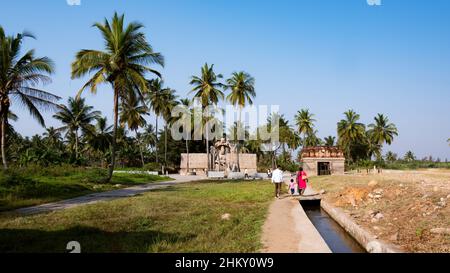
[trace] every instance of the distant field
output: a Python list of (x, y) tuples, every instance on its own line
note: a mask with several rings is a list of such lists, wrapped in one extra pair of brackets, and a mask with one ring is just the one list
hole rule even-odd
[(450, 162), (439, 162), (417, 161), (410, 162), (404, 161), (397, 161), (395, 162), (384, 162), (378, 165), (374, 162), (372, 162), (367, 166), (361, 166), (355, 165), (349, 166), (349, 169), (356, 169), (373, 168), (374, 165), (380, 166), (384, 169), (401, 170), (408, 170), (431, 169), (443, 169), (450, 170)]
[[(369, 230), (381, 239), (391, 242), (400, 246), (408, 252), (450, 252), (450, 235), (433, 234), (431, 230), (437, 228), (450, 228), (450, 170), (436, 170), (398, 171), (386, 172), (381, 175), (354, 175), (319, 177), (310, 179), (312, 186), (316, 189), (323, 189), (327, 190), (326, 200), (338, 207), (343, 208), (355, 221)], [(379, 213), (383, 216), (378, 219), (374, 216)], [(372, 186), (368, 185), (370, 181)]]
[(0, 170), (0, 211), (10, 210), (18, 208), (42, 204), (75, 197), (87, 194), (111, 190), (136, 185), (169, 180), (164, 177), (135, 174), (114, 174), (113, 179), (110, 183), (104, 183), (103, 181), (107, 174), (106, 170), (93, 168), (77, 168), (69, 166), (62, 166), (62, 167), (14, 169), (6, 172)]
[(19, 217), (12, 215), (0, 215), (0, 252), (64, 252), (69, 241), (79, 241), (83, 252), (139, 252), (168, 252), (172, 253), (197, 252), (206, 253), (228, 252), (257, 252), (261, 249), (260, 240), (261, 232), (272, 197), (273, 185), (269, 182), (244, 182), (240, 181), (230, 182), (213, 182), (212, 181), (185, 184), (150, 192), (138, 197), (128, 198), (85, 206), (53, 213), (28, 217)]

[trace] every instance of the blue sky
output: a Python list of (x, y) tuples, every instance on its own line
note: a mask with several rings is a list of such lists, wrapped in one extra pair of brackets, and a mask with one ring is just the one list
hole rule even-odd
[[(70, 79), (70, 65), (76, 52), (82, 48), (99, 49), (103, 46), (98, 31), (90, 27), (93, 23), (111, 17), (114, 11), (125, 12), (127, 20), (140, 21), (146, 26), (145, 31), (155, 50), (163, 53), (167, 64), (162, 70), (166, 84), (177, 90), (180, 96), (186, 96), (190, 88), (188, 83), (191, 75), (198, 74), (202, 65), (206, 62), (215, 64), (216, 70), (226, 76), (237, 70), (245, 70), (256, 78), (257, 104), (278, 104), (287, 118), (292, 119), (298, 109), (309, 108), (316, 116), (319, 136), (336, 135), (336, 124), (349, 108), (361, 114), (363, 123), (371, 123), (376, 113), (385, 113), (398, 127), (400, 134), (392, 146), (384, 148), (402, 155), (412, 149), (418, 157), (430, 155), (450, 160), (450, 148), (446, 142), (450, 134), (450, 0), (381, 0), (382, 6), (369, 6), (365, 0), (282, 0), (278, 1), (244, 0), (157, 0), (145, 1), (81, 0), (81, 6), (69, 6), (65, 0), (17, 0), (1, 2), (0, 23), (9, 34), (30, 30), (39, 39), (26, 41), (26, 48), (36, 48), (38, 55), (51, 57), (55, 61), (57, 71), (53, 78), (53, 83), (46, 88), (66, 99), (76, 94), (84, 81)], [(87, 93), (88, 102), (100, 110), (112, 120), (112, 97), (109, 87), (105, 86), (94, 96)], [(21, 119), (14, 125), (23, 136), (44, 132), (28, 114), (12, 107)], [(47, 126), (59, 126), (50, 114), (46, 114)]]

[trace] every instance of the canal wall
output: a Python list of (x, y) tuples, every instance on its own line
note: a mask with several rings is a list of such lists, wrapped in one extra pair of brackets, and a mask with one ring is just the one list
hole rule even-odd
[(374, 235), (367, 231), (357, 224), (344, 212), (340, 209), (333, 206), (322, 199), (321, 203), (321, 207), (326, 213), (352, 236), (361, 246), (365, 248), (368, 253), (403, 253), (403, 250), (399, 247), (377, 239)]

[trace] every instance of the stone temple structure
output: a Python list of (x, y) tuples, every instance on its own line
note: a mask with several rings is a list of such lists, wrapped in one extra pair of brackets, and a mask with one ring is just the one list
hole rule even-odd
[[(188, 160), (189, 158), (189, 172), (194, 172), (198, 175), (205, 175), (207, 170), (218, 172), (224, 172), (227, 177), (229, 173), (237, 172), (238, 168), (238, 159), (235, 145), (230, 144), (224, 137), (216, 142), (210, 149), (210, 168), (208, 168), (208, 157), (206, 153), (190, 153), (188, 157), (188, 154), (181, 154), (180, 175), (188, 175)], [(247, 169), (249, 174), (253, 174), (257, 172), (257, 154), (251, 154), (239, 153), (239, 161), (241, 172)]]
[(344, 174), (345, 168), (345, 157), (343, 151), (336, 147), (307, 147), (302, 150), (300, 162), (303, 163), (303, 167), (310, 177), (311, 176), (331, 175), (338, 174)]

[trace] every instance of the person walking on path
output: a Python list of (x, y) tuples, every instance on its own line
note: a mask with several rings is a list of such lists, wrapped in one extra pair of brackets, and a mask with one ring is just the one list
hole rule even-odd
[(300, 167), (298, 172), (297, 173), (297, 178), (299, 193), (301, 195), (303, 195), (307, 187), (307, 183), (308, 179), (307, 173), (304, 171), (302, 167)]
[(279, 198), (281, 194), (281, 189), (283, 181), (283, 172), (278, 166), (277, 169), (273, 172), (272, 177), (272, 183), (274, 183), (275, 187), (275, 198)]

